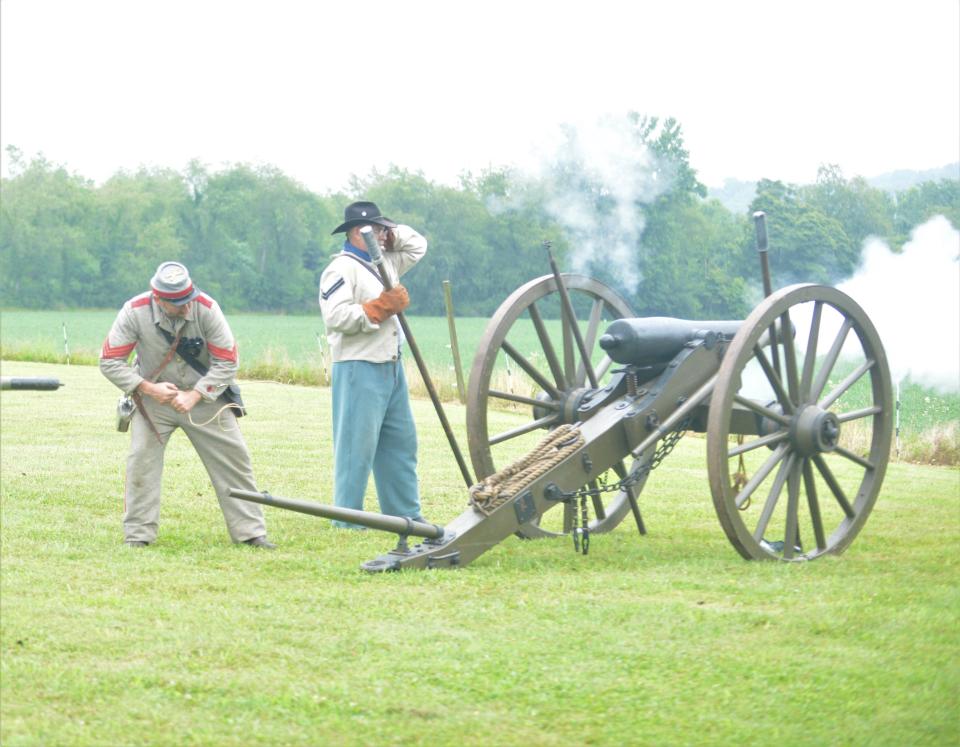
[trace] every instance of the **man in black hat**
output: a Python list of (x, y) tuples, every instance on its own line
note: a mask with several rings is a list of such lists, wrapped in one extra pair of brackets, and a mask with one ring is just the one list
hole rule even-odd
[[(232, 540), (268, 550), (276, 546), (268, 541), (261, 506), (229, 497), (230, 487), (257, 492), (249, 453), (237, 424), (235, 408), (221, 396), (234, 381), (238, 366), (238, 349), (219, 304), (194, 286), (186, 267), (177, 262), (163, 262), (150, 282), (151, 289), (125, 302), (104, 342), (100, 358), (100, 372), (137, 403), (131, 423), (131, 446), (127, 461), (123, 523), (126, 545), (139, 548), (155, 542), (158, 530), (162, 471), (166, 444), (176, 427), (183, 429), (201, 458), (216, 492)], [(132, 366), (127, 360), (134, 349), (137, 356)]]
[[(397, 280), (425, 255), (428, 241), (409, 226), (399, 225), (383, 215), (373, 202), (354, 202), (345, 209), (344, 222), (332, 232), (347, 234), (343, 249), (324, 270), (320, 283), (320, 304), (332, 356), (333, 435), (335, 458), (335, 505), (361, 510), (369, 476), (372, 470), (382, 513), (422, 520), (416, 471), (417, 455), (416, 435), (402, 359), (402, 330), (395, 315), (409, 305), (407, 291)], [(365, 247), (361, 229), (368, 226), (374, 231), (384, 258), (383, 266), (394, 287), (387, 291)], [(344, 527), (356, 526), (335, 521), (334, 525)]]

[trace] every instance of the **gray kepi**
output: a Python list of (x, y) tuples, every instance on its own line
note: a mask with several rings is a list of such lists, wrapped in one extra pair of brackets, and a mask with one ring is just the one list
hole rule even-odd
[(158, 299), (179, 307), (193, 299), (201, 292), (193, 284), (188, 271), (184, 265), (173, 261), (168, 261), (162, 263), (157, 269), (155, 274), (150, 282), (151, 288)]

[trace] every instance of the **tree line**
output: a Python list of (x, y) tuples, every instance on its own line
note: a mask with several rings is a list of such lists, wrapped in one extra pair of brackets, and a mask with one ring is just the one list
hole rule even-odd
[[(341, 221), (344, 206), (355, 199), (373, 199), (391, 218), (418, 228), (430, 241), (429, 257), (403, 280), (411, 293), (411, 314), (443, 315), (442, 280), (451, 280), (458, 315), (487, 317), (520, 283), (550, 271), (541, 245), (548, 240), (561, 267), (570, 270), (584, 241), (598, 246), (585, 270), (623, 292), (639, 315), (669, 315), (690, 318), (740, 318), (759, 300), (752, 213), (759, 209), (767, 213), (771, 268), (776, 285), (804, 281), (838, 283), (856, 271), (865, 237), (878, 236), (898, 250), (915, 227), (938, 213), (960, 227), (960, 180), (944, 179), (892, 193), (871, 187), (862, 177), (846, 178), (836, 166), (823, 166), (814, 185), (797, 185), (774, 180), (760, 180), (748, 212), (736, 215), (708, 195), (690, 164), (678, 122), (632, 115), (630, 137), (652, 156), (646, 164), (623, 164), (622, 180), (637, 177), (660, 187), (624, 200), (585, 160), (563, 159), (535, 179), (505, 167), (462, 176), (457, 186), (439, 184), (420, 173), (393, 167), (353, 179), (345, 191), (314, 194), (275, 167), (240, 164), (215, 172), (195, 160), (183, 172), (155, 167), (118, 173), (99, 186), (40, 155), (30, 158), (9, 146), (10, 176), (0, 184), (0, 295), (5, 308), (114, 308), (144, 288), (159, 262), (173, 258), (187, 264), (197, 283), (229, 311), (316, 312), (318, 278), (328, 259), (341, 249), (343, 237), (329, 234)], [(624, 214), (644, 229), (628, 236), (627, 253), (604, 254), (622, 240)], [(590, 225), (575, 227), (562, 207), (574, 199)]]

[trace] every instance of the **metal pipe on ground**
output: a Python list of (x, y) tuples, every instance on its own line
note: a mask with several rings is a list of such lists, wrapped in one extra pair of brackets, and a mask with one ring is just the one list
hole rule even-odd
[(400, 535), (436, 539), (444, 538), (444, 528), (430, 523), (416, 521), (406, 518), (321, 504), (301, 500), (237, 489), (230, 489), (230, 497), (328, 519), (338, 520)]
[(0, 389), (5, 390), (22, 390), (53, 391), (65, 385), (55, 378), (19, 377), (0, 377)]

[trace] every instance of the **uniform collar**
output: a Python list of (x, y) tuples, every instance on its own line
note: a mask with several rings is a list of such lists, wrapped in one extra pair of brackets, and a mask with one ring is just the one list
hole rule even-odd
[(373, 260), (368, 252), (360, 248), (356, 247), (349, 241), (344, 242), (343, 252), (346, 253), (351, 254), (369, 263)]
[(183, 323), (194, 321), (195, 317), (195, 301), (191, 301), (191, 306), (185, 317), (178, 319), (174, 319), (168, 316), (162, 309), (157, 302), (156, 297), (151, 294), (151, 306), (153, 314), (154, 323), (159, 326), (163, 327), (169, 331), (174, 332), (180, 325), (181, 319)]

